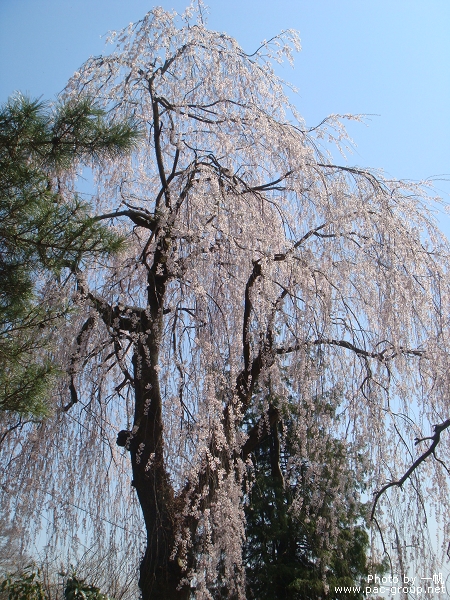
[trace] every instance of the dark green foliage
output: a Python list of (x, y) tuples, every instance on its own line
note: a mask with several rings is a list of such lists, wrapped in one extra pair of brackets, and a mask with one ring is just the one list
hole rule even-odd
[(43, 583), (40, 576), (40, 572), (30, 569), (31, 570), (26, 570), (18, 576), (9, 575), (0, 582), (0, 600), (47, 600), (47, 597)]
[(56, 279), (65, 267), (73, 270), (90, 257), (116, 251), (124, 242), (89, 215), (89, 208), (69, 186), (63, 183), (65, 175), (79, 164), (111, 158), (129, 150), (136, 142), (138, 136), (135, 126), (129, 123), (110, 123), (103, 112), (88, 99), (63, 103), (52, 109), (44, 103), (17, 95), (0, 108), (0, 409), (38, 416), (46, 413), (45, 397), (52, 379), (58, 371), (49, 352), (49, 340), (54, 333), (52, 328), (67, 308), (59, 304), (43, 302), (43, 282), (50, 276)]
[(76, 574), (72, 574), (68, 579), (65, 586), (64, 597), (68, 600), (108, 600), (108, 597), (100, 592), (100, 589), (92, 585), (87, 584), (84, 580), (77, 578)]
[[(356, 586), (368, 572), (367, 558), (368, 538), (363, 519), (363, 505), (353, 498), (359, 496), (360, 483), (352, 478), (343, 445), (322, 430), (314, 433), (321, 436), (321, 442), (316, 448), (306, 440), (296, 440), (294, 435), (296, 415), (293, 408), (292, 413), (286, 421), (289, 430), (282, 432), (278, 424), (272, 426), (266, 438), (254, 453), (255, 478), (246, 512), (247, 520), (245, 558), (247, 581), (247, 599), (264, 600), (290, 599), (316, 600), (326, 597), (339, 599), (362, 598), (362, 594), (335, 592), (336, 586)], [(308, 460), (299, 465), (288, 465), (293, 446), (298, 443), (310, 446)], [(330, 525), (333, 521), (336, 533), (328, 536)], [(313, 435), (313, 420), (308, 435)], [(342, 484), (343, 478), (350, 483)], [(295, 502), (298, 507), (293, 511)], [(283, 436), (284, 444), (280, 443)]]
[[(61, 597), (54, 585), (45, 586), (39, 570), (29, 568), (23, 572), (16, 575), (9, 575), (0, 581), (0, 600), (56, 600)], [(84, 580), (79, 578), (74, 573), (66, 579), (64, 586), (64, 598), (67, 600), (109, 600), (108, 596), (101, 593), (100, 589), (93, 585), (87, 584)]]

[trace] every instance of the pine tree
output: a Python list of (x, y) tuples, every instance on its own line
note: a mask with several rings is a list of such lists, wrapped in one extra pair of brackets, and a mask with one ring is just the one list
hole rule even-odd
[(66, 266), (73, 270), (91, 256), (112, 252), (121, 246), (122, 240), (90, 216), (88, 208), (75, 191), (63, 185), (65, 174), (80, 165), (115, 158), (133, 147), (137, 139), (137, 129), (132, 122), (114, 123), (88, 98), (58, 104), (53, 110), (49, 104), (17, 95), (0, 108), (0, 409), (39, 416), (46, 412), (46, 394), (58, 367), (50, 355), (50, 340), (59, 317), (67, 310), (61, 303), (45, 302), (44, 290), (49, 274), (55, 280)]

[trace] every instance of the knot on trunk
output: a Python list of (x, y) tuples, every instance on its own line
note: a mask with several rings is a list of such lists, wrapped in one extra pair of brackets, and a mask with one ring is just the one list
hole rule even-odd
[(129, 450), (129, 444), (132, 433), (128, 430), (120, 430), (117, 436), (116, 443), (119, 447), (124, 447)]

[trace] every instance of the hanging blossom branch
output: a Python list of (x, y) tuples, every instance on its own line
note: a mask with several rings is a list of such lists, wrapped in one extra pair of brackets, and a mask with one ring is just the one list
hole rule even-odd
[(450, 427), (450, 419), (448, 419), (442, 423), (433, 426), (434, 434), (431, 436), (415, 439), (415, 445), (416, 445), (426, 440), (432, 440), (430, 447), (421, 455), (417, 459), (399, 480), (390, 482), (383, 486), (379, 491), (375, 493), (373, 505), (371, 513), (371, 520), (373, 520), (377, 504), (381, 496), (391, 487), (402, 487), (405, 482), (417, 468), (422, 463), (432, 454), (436, 459), (435, 450), (440, 441), (441, 433), (449, 427)]

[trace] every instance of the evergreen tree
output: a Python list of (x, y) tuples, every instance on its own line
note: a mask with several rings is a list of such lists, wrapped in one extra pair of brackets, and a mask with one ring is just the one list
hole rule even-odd
[(53, 109), (48, 104), (17, 95), (0, 108), (0, 409), (39, 416), (46, 412), (45, 400), (49, 385), (58, 368), (47, 352), (57, 319), (66, 310), (61, 304), (45, 301), (43, 292), (47, 275), (58, 276), (65, 267), (74, 269), (91, 256), (110, 252), (118, 249), (122, 243), (121, 239), (90, 216), (87, 206), (67, 182), (67, 175), (79, 165), (113, 159), (131, 149), (137, 140), (137, 128), (130, 122), (114, 123), (88, 98), (62, 103)]
[[(247, 585), (247, 598), (258, 600), (294, 599), (317, 600), (326, 596), (338, 599), (362, 598), (362, 593), (336, 591), (336, 588), (357, 586), (368, 572), (368, 559), (367, 554), (369, 539), (364, 523), (364, 506), (358, 499), (362, 484), (350, 470), (348, 451), (344, 443), (335, 439), (322, 427), (314, 433), (310, 427), (300, 453), (306, 457), (298, 463), (290, 460), (299, 441), (295, 436), (298, 412), (293, 405), (283, 409), (291, 413), (284, 420), (284, 432), (277, 422), (268, 428), (267, 436), (253, 454), (255, 476), (246, 513), (246, 529), (247, 539), (245, 550)], [(331, 394), (315, 403), (313, 410), (316, 414), (326, 412), (335, 418)], [(314, 450), (313, 437), (318, 434), (326, 441)], [(311, 418), (309, 423), (317, 423), (317, 418)], [(292, 511), (295, 503), (297, 510)]]

